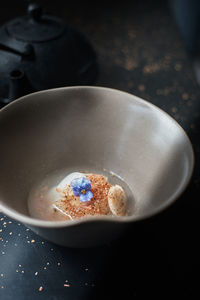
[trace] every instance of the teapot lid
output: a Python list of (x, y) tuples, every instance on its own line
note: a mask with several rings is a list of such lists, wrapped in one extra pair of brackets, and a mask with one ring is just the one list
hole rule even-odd
[(63, 34), (66, 27), (64, 22), (57, 18), (48, 15), (44, 15), (41, 6), (35, 3), (28, 4), (27, 14), (26, 16), (20, 17), (10, 21), (6, 25), (7, 30), (9, 34), (15, 38), (15, 39), (27, 42), (43, 42), (51, 40), (56, 38)]

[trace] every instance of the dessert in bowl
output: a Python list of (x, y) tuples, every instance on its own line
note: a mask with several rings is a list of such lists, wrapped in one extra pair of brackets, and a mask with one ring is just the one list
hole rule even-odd
[[(135, 222), (146, 219), (158, 213), (174, 202), (183, 191), (188, 183), (193, 170), (194, 158), (191, 144), (186, 134), (176, 121), (157, 107), (133, 95), (116, 90), (98, 87), (68, 87), (42, 91), (25, 96), (15, 101), (0, 111), (0, 138), (1, 142), (0, 153), (2, 158), (0, 172), (0, 208), (9, 216), (25, 224), (44, 238), (61, 245), (76, 247), (92, 246), (106, 242), (120, 235), (126, 227)], [(68, 178), (75, 173), (79, 173), (72, 179)]]

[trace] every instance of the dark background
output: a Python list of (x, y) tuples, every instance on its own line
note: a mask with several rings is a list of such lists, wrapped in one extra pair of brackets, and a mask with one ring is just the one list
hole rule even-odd
[[(186, 52), (184, 45), (167, 1), (121, 1), (117, 3), (110, 1), (105, 2), (97, 1), (44, 1), (37, 1), (42, 4), (47, 12), (64, 19), (78, 29), (88, 37), (98, 56), (99, 66), (99, 77), (96, 85), (120, 89), (131, 93), (143, 98), (159, 107), (175, 118), (188, 134), (194, 147), (196, 164), (193, 177), (190, 184), (184, 193), (173, 206), (159, 215), (139, 225), (132, 224), (129, 229), (120, 240), (98, 248), (90, 249), (69, 249), (60, 247), (44, 241), (20, 224), (0, 214), (0, 299), (101, 299), (115, 299), (119, 297), (126, 299), (141, 299), (153, 296), (161, 299), (175, 296), (179, 297), (186, 296), (190, 299), (194, 299), (195, 293), (199, 293), (198, 289), (200, 260), (199, 259), (200, 248), (198, 243), (199, 235), (199, 202), (200, 180), (199, 168), (200, 136), (200, 91), (193, 72), (192, 62)], [(0, 12), (0, 24), (25, 12), (25, 1), (1, 1)], [(70, 283), (70, 287), (64, 287), (65, 279)], [(40, 286), (44, 287), (42, 291), (38, 291)]]

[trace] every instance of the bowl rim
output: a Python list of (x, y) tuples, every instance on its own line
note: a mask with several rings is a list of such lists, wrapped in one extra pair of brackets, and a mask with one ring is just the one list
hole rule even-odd
[(179, 128), (179, 129), (185, 137), (187, 141), (190, 151), (190, 163), (189, 170), (184, 182), (180, 188), (174, 192), (172, 196), (169, 198), (161, 205), (152, 211), (146, 214), (139, 216), (124, 216), (120, 217), (110, 216), (86, 216), (83, 218), (73, 220), (65, 221), (50, 221), (42, 220), (27, 216), (11, 208), (9, 208), (0, 201), (0, 210), (8, 216), (17, 221), (28, 225), (33, 226), (45, 228), (58, 228), (69, 227), (82, 224), (82, 223), (95, 222), (129, 223), (134, 222), (143, 221), (156, 215), (163, 211), (170, 206), (176, 201), (186, 188), (190, 181), (193, 173), (195, 160), (194, 151), (190, 139), (185, 131), (177, 121), (166, 112), (154, 104), (150, 102), (132, 94), (128, 92), (113, 88), (104, 87), (100, 86), (86, 86), (73, 86), (63, 87), (48, 89), (43, 90), (32, 93), (19, 98), (0, 109), (0, 114), (5, 111), (11, 106), (18, 105), (17, 102), (22, 102), (26, 99), (33, 95), (38, 95), (55, 91), (62, 90), (78, 90), (83, 89), (107, 91), (118, 93), (122, 94), (127, 95), (132, 98), (137, 102), (141, 102), (146, 105), (152, 109), (157, 111), (162, 114), (164, 114), (167, 118), (171, 120), (174, 125)]

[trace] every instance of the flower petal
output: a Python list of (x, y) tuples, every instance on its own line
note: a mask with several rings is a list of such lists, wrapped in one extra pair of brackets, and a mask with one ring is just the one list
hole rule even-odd
[(85, 178), (83, 178), (83, 180), (81, 184), (82, 189), (86, 190), (87, 191), (91, 190), (91, 183), (89, 179)]
[(81, 193), (80, 188), (74, 187), (76, 188), (72, 188), (73, 194), (76, 196), (80, 196)]
[(90, 201), (93, 196), (93, 193), (91, 191), (87, 191), (85, 194), (81, 194), (80, 197), (80, 201), (84, 202), (89, 201)]
[[(81, 178), (75, 178), (75, 179), (71, 181), (70, 185), (72, 189), (75, 196), (80, 196), (84, 193), (81, 192), (83, 189), (86, 193), (84, 194), (85, 198), (84, 197), (82, 198), (87, 200), (81, 200), (84, 201), (88, 201), (87, 199), (87, 191), (88, 193), (91, 189), (91, 184), (90, 180), (84, 177), (79, 177)], [(89, 195), (89, 201), (91, 198), (89, 193)]]

